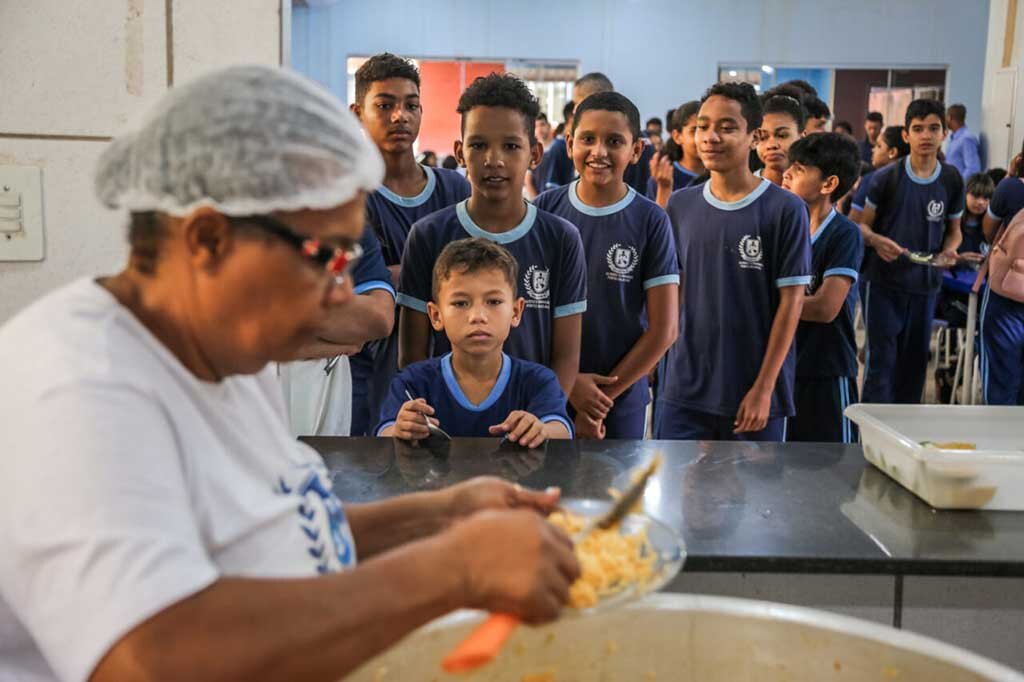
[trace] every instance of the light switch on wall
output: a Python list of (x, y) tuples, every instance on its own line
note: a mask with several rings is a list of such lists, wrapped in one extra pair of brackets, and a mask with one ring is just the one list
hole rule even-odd
[(39, 261), (44, 259), (44, 228), (42, 194), (42, 174), (40, 168), (28, 166), (0, 166), (0, 261)]

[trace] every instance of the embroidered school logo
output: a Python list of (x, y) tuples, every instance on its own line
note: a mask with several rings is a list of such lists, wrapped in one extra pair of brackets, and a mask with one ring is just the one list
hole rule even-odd
[(526, 303), (527, 307), (540, 308), (548, 308), (549, 304), (548, 300), (550, 295), (549, 286), (549, 270), (535, 265), (529, 267), (524, 274), (524, 286), (526, 290), (528, 298)]
[(927, 220), (930, 222), (937, 222), (942, 220), (944, 213), (944, 202), (936, 200), (929, 201), (927, 208)]
[(633, 278), (633, 272), (638, 263), (639, 258), (637, 250), (632, 246), (614, 243), (608, 251), (606, 256), (606, 260), (609, 270), (606, 274), (607, 278), (614, 281), (625, 282), (630, 282)]
[[(325, 472), (311, 466), (297, 469), (290, 477), (293, 485), (288, 484), (283, 477), (279, 477), (275, 492), (282, 495), (292, 495), (302, 499), (297, 509), (299, 525), (307, 543), (307, 553), (314, 563), (318, 574), (328, 574), (351, 566), (355, 564), (354, 543), (342, 505), (334, 493)], [(296, 482), (296, 474), (300, 477)]]
[(760, 237), (746, 235), (739, 241), (739, 250), (740, 260), (739, 264), (741, 268), (763, 270), (763, 265), (762, 261), (763, 255), (761, 241)]

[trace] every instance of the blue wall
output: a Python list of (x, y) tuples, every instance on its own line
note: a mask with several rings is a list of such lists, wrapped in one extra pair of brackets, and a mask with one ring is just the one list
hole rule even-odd
[(345, 61), (348, 55), (366, 55), (385, 50), (414, 57), (577, 59), (582, 72), (600, 70), (609, 75), (618, 89), (635, 101), (644, 116), (662, 115), (669, 108), (696, 97), (716, 79), (718, 64), (770, 64), (776, 67), (837, 66), (864, 68), (899, 66), (949, 66), (948, 101), (962, 101), (970, 112), (980, 112), (987, 34), (988, 0), (717, 0), (713, 3), (678, 0), (344, 0), (330, 7), (294, 10), (292, 39), (293, 65), (345, 97)]

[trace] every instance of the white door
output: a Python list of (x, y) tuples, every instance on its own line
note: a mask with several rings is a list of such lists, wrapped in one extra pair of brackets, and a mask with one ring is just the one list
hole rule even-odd
[(1008, 168), (1011, 160), (1017, 153), (1015, 138), (1014, 114), (1017, 68), (1005, 68), (997, 71), (994, 76), (992, 94), (993, 128), (988, 131), (988, 167), (997, 167)]

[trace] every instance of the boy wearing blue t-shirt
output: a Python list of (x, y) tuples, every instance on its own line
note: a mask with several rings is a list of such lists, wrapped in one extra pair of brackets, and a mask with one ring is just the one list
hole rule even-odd
[(797, 140), (789, 149), (790, 165), (783, 176), (783, 187), (803, 199), (809, 210), (812, 257), (812, 280), (807, 289), (796, 337), (797, 358), (795, 392), (796, 415), (789, 421), (787, 439), (793, 441), (853, 443), (856, 439), (855, 426), (842, 414), (846, 407), (857, 400), (856, 382), (857, 366), (854, 321), (857, 293), (856, 283), (863, 254), (863, 242), (859, 227), (836, 210), (833, 204), (848, 192), (856, 180), (860, 165), (857, 144), (849, 137), (836, 133), (818, 133)]
[[(385, 161), (385, 176), (381, 187), (368, 195), (366, 203), (367, 231), (372, 231), (381, 244), (384, 260), (390, 272), (389, 286), (397, 287), (401, 256), (409, 229), (416, 220), (468, 197), (470, 193), (469, 183), (456, 171), (425, 166), (416, 162), (413, 146), (418, 135), (422, 119), (419, 71), (411, 61), (384, 52), (369, 58), (355, 73), (355, 101), (349, 108), (360, 120), (368, 136), (377, 146)], [(352, 435), (365, 435), (369, 433), (397, 367), (397, 341), (398, 327), (397, 323), (391, 336), (368, 345), (351, 358), (352, 388)]]
[(751, 84), (722, 83), (712, 86), (703, 97), (698, 119), (697, 146), (711, 179), (703, 185), (676, 191), (669, 200), (668, 213), (674, 230), (682, 279), (679, 337), (665, 357), (655, 412), (655, 437), (671, 439), (746, 440), (784, 441), (786, 418), (794, 413), (793, 393), (794, 365), (793, 339), (802, 308), (805, 287), (810, 281), (810, 253), (807, 211), (799, 197), (751, 174), (748, 162), (762, 118), (761, 103)]
[(381, 412), (377, 435), (417, 441), (429, 437), (428, 419), (452, 436), (475, 437), (506, 435), (511, 442), (534, 449), (550, 438), (571, 438), (572, 430), (566, 411), (566, 399), (553, 372), (543, 366), (507, 356), (502, 347), (511, 330), (521, 322), (526, 301), (515, 294), (519, 267), (510, 253), (489, 239), (476, 238), (454, 241), (444, 248), (432, 269), (432, 295), (427, 307), (433, 329), (445, 333), (451, 344), (451, 353), (407, 366), (393, 381)]
[(678, 262), (668, 217), (662, 209), (623, 182), (624, 171), (641, 154), (640, 115), (634, 104), (617, 92), (601, 92), (582, 101), (575, 112), (568, 146), (580, 178), (567, 186), (545, 192), (535, 199), (537, 207), (563, 217), (580, 229), (588, 271), (588, 309), (584, 315), (579, 375), (570, 396), (578, 437), (642, 439), (649, 393), (647, 375), (676, 338), (678, 327)]
[(468, 237), (482, 237), (503, 245), (519, 263), (518, 293), (527, 301), (521, 324), (511, 334), (505, 349), (511, 356), (551, 367), (565, 392), (570, 392), (578, 374), (582, 319), (586, 306), (586, 268), (579, 234), (573, 225), (522, 200), (527, 169), (538, 162), (542, 148), (533, 135), (540, 105), (523, 82), (511, 74), (494, 74), (476, 79), (461, 96), (458, 109), (462, 116), (462, 139), (455, 143), (455, 155), (467, 169), (472, 189), (471, 198), (419, 220), (410, 231), (403, 256), (398, 301), (400, 306), (399, 367), (447, 352), (449, 344), (445, 335), (432, 331), (426, 303), (430, 300), (433, 263), (447, 243)]
[(927, 368), (935, 305), (942, 278), (942, 269), (914, 263), (907, 256), (908, 251), (935, 254), (936, 263), (955, 263), (961, 239), (960, 221), (965, 203), (963, 179), (955, 168), (939, 161), (937, 155), (945, 134), (944, 106), (935, 100), (914, 100), (906, 111), (904, 138), (910, 146), (910, 153), (903, 162), (896, 162), (877, 171), (872, 178), (862, 217), (861, 228), (867, 250), (863, 275), (866, 279), (864, 307), (867, 343), (862, 401), (874, 403), (917, 403), (921, 401)]

